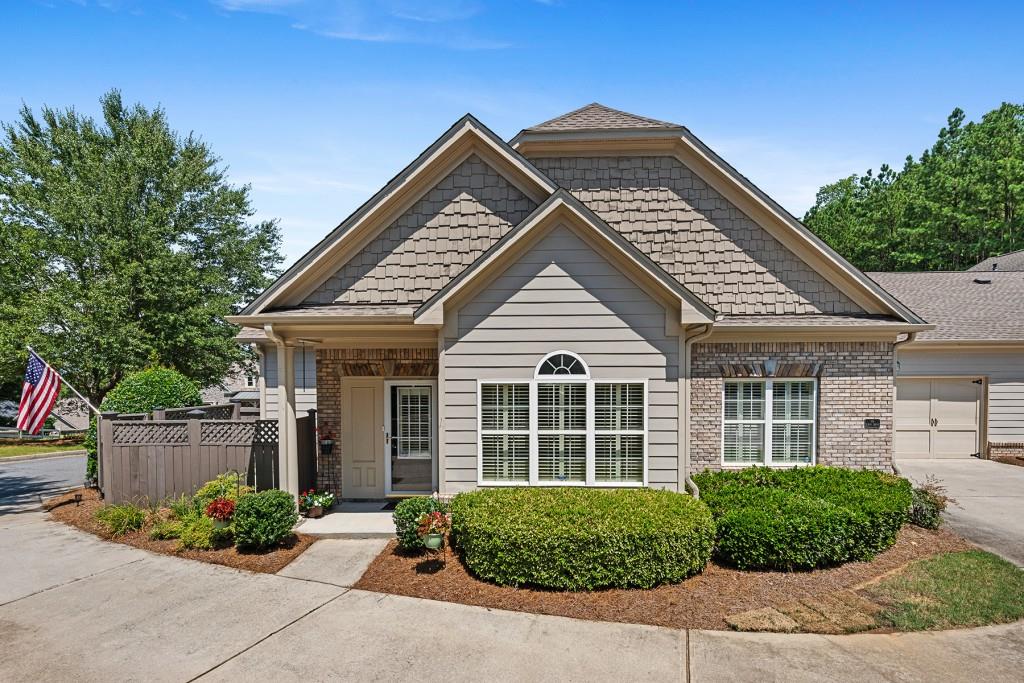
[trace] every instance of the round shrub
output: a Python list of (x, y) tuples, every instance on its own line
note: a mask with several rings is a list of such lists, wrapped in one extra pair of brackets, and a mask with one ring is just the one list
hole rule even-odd
[[(136, 413), (149, 412), (158, 407), (171, 408), (200, 405), (202, 401), (199, 384), (177, 371), (169, 368), (155, 367), (129, 374), (116, 385), (104, 398), (100, 406), (100, 411), (116, 411), (120, 413)], [(93, 417), (83, 445), (87, 452), (87, 478), (95, 478), (97, 473), (96, 456), (96, 423)]]
[(404, 499), (396, 505), (393, 516), (398, 542), (403, 549), (410, 550), (420, 549), (424, 547), (422, 540), (418, 534), (418, 519), (422, 514), (436, 511), (448, 512), (447, 505), (441, 501), (429, 496), (418, 496)]
[(723, 561), (742, 569), (808, 569), (835, 565), (854, 560), (869, 560), (877, 553), (893, 545), (898, 532), (907, 519), (911, 501), (911, 485), (904, 479), (880, 472), (816, 466), (783, 470), (756, 467), (738, 471), (707, 472), (694, 476), (701, 492), (701, 498), (711, 509), (717, 525), (716, 555)]
[(279, 490), (271, 489), (242, 496), (237, 502), (233, 518), (234, 537), (237, 545), (244, 548), (264, 549), (276, 545), (290, 536), (298, 518), (295, 501), (289, 493)]
[(678, 582), (704, 568), (713, 549), (714, 523), (706, 505), (684, 494), (648, 489), (592, 489), (563, 487), (487, 489), (458, 495), (452, 502), (452, 537), (467, 567), (478, 577), (504, 585), (526, 585), (565, 590), (590, 590), (609, 587), (650, 587), (660, 584)]

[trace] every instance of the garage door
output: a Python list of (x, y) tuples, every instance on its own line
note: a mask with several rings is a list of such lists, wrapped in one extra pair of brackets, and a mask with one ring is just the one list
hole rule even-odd
[(963, 379), (897, 379), (896, 384), (895, 427), (895, 453), (897, 458), (964, 458), (976, 456), (979, 451), (979, 433), (982, 384), (979, 380)]

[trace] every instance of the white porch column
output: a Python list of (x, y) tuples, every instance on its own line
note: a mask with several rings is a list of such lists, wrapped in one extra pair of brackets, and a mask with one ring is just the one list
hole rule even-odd
[(283, 376), (279, 376), (279, 386), (283, 386), (283, 395), (279, 395), (279, 400), (281, 412), (287, 424), (286, 432), (280, 443), (280, 449), (284, 456), (284, 461), (280, 470), (282, 475), (281, 488), (287, 491), (297, 498), (299, 493), (298, 488), (298, 458), (296, 416), (295, 357), (295, 347), (287, 342), (283, 348), (284, 361)]

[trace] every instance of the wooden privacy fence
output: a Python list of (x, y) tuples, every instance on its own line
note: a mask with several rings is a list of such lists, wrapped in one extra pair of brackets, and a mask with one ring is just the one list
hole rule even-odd
[[(155, 504), (165, 500), (191, 494), (208, 481), (225, 472), (236, 471), (243, 475), (247, 484), (259, 490), (279, 487), (278, 460), (278, 425), (277, 420), (205, 419), (203, 410), (191, 410), (185, 419), (159, 419), (160, 411), (154, 411), (154, 419), (129, 419), (115, 413), (104, 413), (99, 426), (100, 466), (100, 486), (106, 501), (112, 503)], [(310, 416), (296, 419), (298, 443), (299, 488), (304, 491), (316, 485), (316, 464), (315, 411), (310, 410)], [(235, 404), (233, 415), (239, 415)]]

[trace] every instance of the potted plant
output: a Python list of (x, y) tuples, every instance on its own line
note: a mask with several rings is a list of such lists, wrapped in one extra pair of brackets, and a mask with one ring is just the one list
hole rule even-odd
[(317, 502), (324, 512), (329, 511), (333, 506), (335, 502), (335, 495), (329, 492), (320, 492), (316, 494), (316, 500)]
[(417, 519), (418, 527), (418, 533), (425, 547), (432, 550), (436, 550), (442, 547), (446, 533), (451, 529), (451, 514), (438, 511), (424, 513)]
[(299, 506), (299, 510), (308, 518), (318, 518), (322, 516), (323, 512), (323, 508), (320, 504), (319, 498), (315, 489), (311, 489), (301, 493), (298, 500)]
[(316, 428), (319, 436), (320, 451), (322, 455), (330, 455), (333, 451), (335, 434), (331, 429), (329, 423), (326, 422)]
[(235, 509), (235, 502), (222, 496), (211, 501), (207, 506), (204, 513), (213, 520), (214, 527), (220, 529), (228, 526)]

